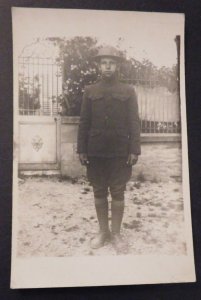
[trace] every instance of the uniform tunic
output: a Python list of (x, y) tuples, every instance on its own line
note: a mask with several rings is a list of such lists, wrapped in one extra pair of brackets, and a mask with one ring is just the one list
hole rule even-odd
[(132, 153), (138, 155), (141, 153), (140, 146), (140, 126), (136, 93), (133, 86), (119, 82), (116, 77), (110, 81), (101, 80), (93, 85), (86, 86), (84, 92), (79, 125), (77, 151), (79, 153), (86, 153), (90, 163), (87, 169), (88, 178), (91, 182), (94, 188), (94, 194), (100, 196), (106, 193), (109, 186), (112, 194), (118, 194), (118, 190), (121, 190), (121, 199), (122, 197), (122, 192), (125, 188), (125, 184), (130, 179), (132, 168), (126, 165), (128, 155)]

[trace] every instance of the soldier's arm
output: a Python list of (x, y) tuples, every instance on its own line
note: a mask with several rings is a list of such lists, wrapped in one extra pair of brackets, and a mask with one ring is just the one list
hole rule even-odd
[(86, 154), (87, 152), (87, 148), (88, 132), (90, 127), (91, 119), (91, 114), (90, 101), (88, 97), (88, 90), (86, 86), (83, 96), (83, 99), (81, 109), (80, 120), (78, 130), (77, 148), (77, 152), (83, 154), (83, 153)]
[(130, 154), (139, 155), (141, 154), (140, 135), (140, 122), (138, 110), (137, 96), (135, 91), (133, 87), (131, 87), (130, 90), (130, 96), (128, 100), (128, 111), (129, 131), (130, 141), (129, 148), (129, 152)]

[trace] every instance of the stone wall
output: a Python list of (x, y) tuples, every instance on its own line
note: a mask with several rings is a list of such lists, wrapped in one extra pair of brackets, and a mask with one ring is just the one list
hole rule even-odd
[(133, 175), (135, 179), (140, 181), (147, 180), (154, 182), (176, 180), (181, 181), (181, 144), (178, 142), (167, 142), (161, 143), (154, 142), (156, 143), (142, 143), (142, 153), (137, 164), (133, 169)]
[[(164, 137), (164, 135), (160, 138), (155, 136), (151, 137), (150, 135), (146, 136), (142, 136), (142, 153), (137, 164), (133, 169), (133, 176), (135, 180), (143, 181), (146, 180), (156, 182), (160, 181), (181, 180), (181, 145), (179, 137), (175, 135)], [(66, 117), (61, 119), (61, 175), (65, 177), (79, 177), (85, 175), (85, 167), (81, 166), (76, 151), (77, 134), (79, 118), (75, 117)]]
[(78, 159), (78, 154), (76, 153), (77, 137), (78, 126), (79, 118), (77, 117), (63, 117), (61, 120), (61, 175), (67, 177), (79, 177), (85, 174), (85, 167), (81, 166), (81, 165)]

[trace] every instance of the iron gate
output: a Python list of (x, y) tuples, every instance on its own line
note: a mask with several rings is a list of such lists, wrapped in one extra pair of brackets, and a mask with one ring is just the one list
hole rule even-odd
[[(18, 64), (19, 68), (18, 78), (19, 86), (19, 124), (20, 142), (19, 161), (21, 169), (59, 169), (60, 159), (60, 123), (61, 101), (63, 97), (63, 92), (62, 88), (63, 82), (63, 66), (56, 62), (55, 57), (42, 57), (38, 55), (24, 55), (24, 53), (19, 58)], [(178, 93), (170, 93), (166, 88), (157, 85), (157, 79), (145, 78), (141, 78), (139, 73), (138, 78), (125, 81), (134, 84), (138, 99), (139, 112), (141, 121), (141, 132), (148, 134), (169, 134), (180, 133), (180, 112), (179, 97)]]
[(18, 61), (19, 71), (19, 75), (18, 79), (19, 85), (19, 168), (22, 170), (37, 170), (60, 169), (60, 134), (59, 99), (62, 93), (62, 80), (61, 67), (57, 64), (56, 64), (54, 59), (50, 57), (46, 58), (37, 56), (21, 56)]

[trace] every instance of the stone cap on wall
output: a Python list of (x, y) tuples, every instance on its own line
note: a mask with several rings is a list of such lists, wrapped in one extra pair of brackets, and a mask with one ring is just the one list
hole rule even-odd
[(62, 116), (61, 119), (61, 124), (79, 124), (79, 121), (80, 117), (76, 116)]
[[(141, 136), (141, 142), (147, 143), (150, 142), (180, 142), (181, 140), (181, 134), (179, 133), (142, 133)], [(61, 119), (61, 124), (71, 124), (78, 125), (80, 117), (76, 116), (62, 116)]]
[(179, 133), (142, 133), (141, 136), (141, 142), (147, 143), (160, 142), (181, 142), (181, 134)]

